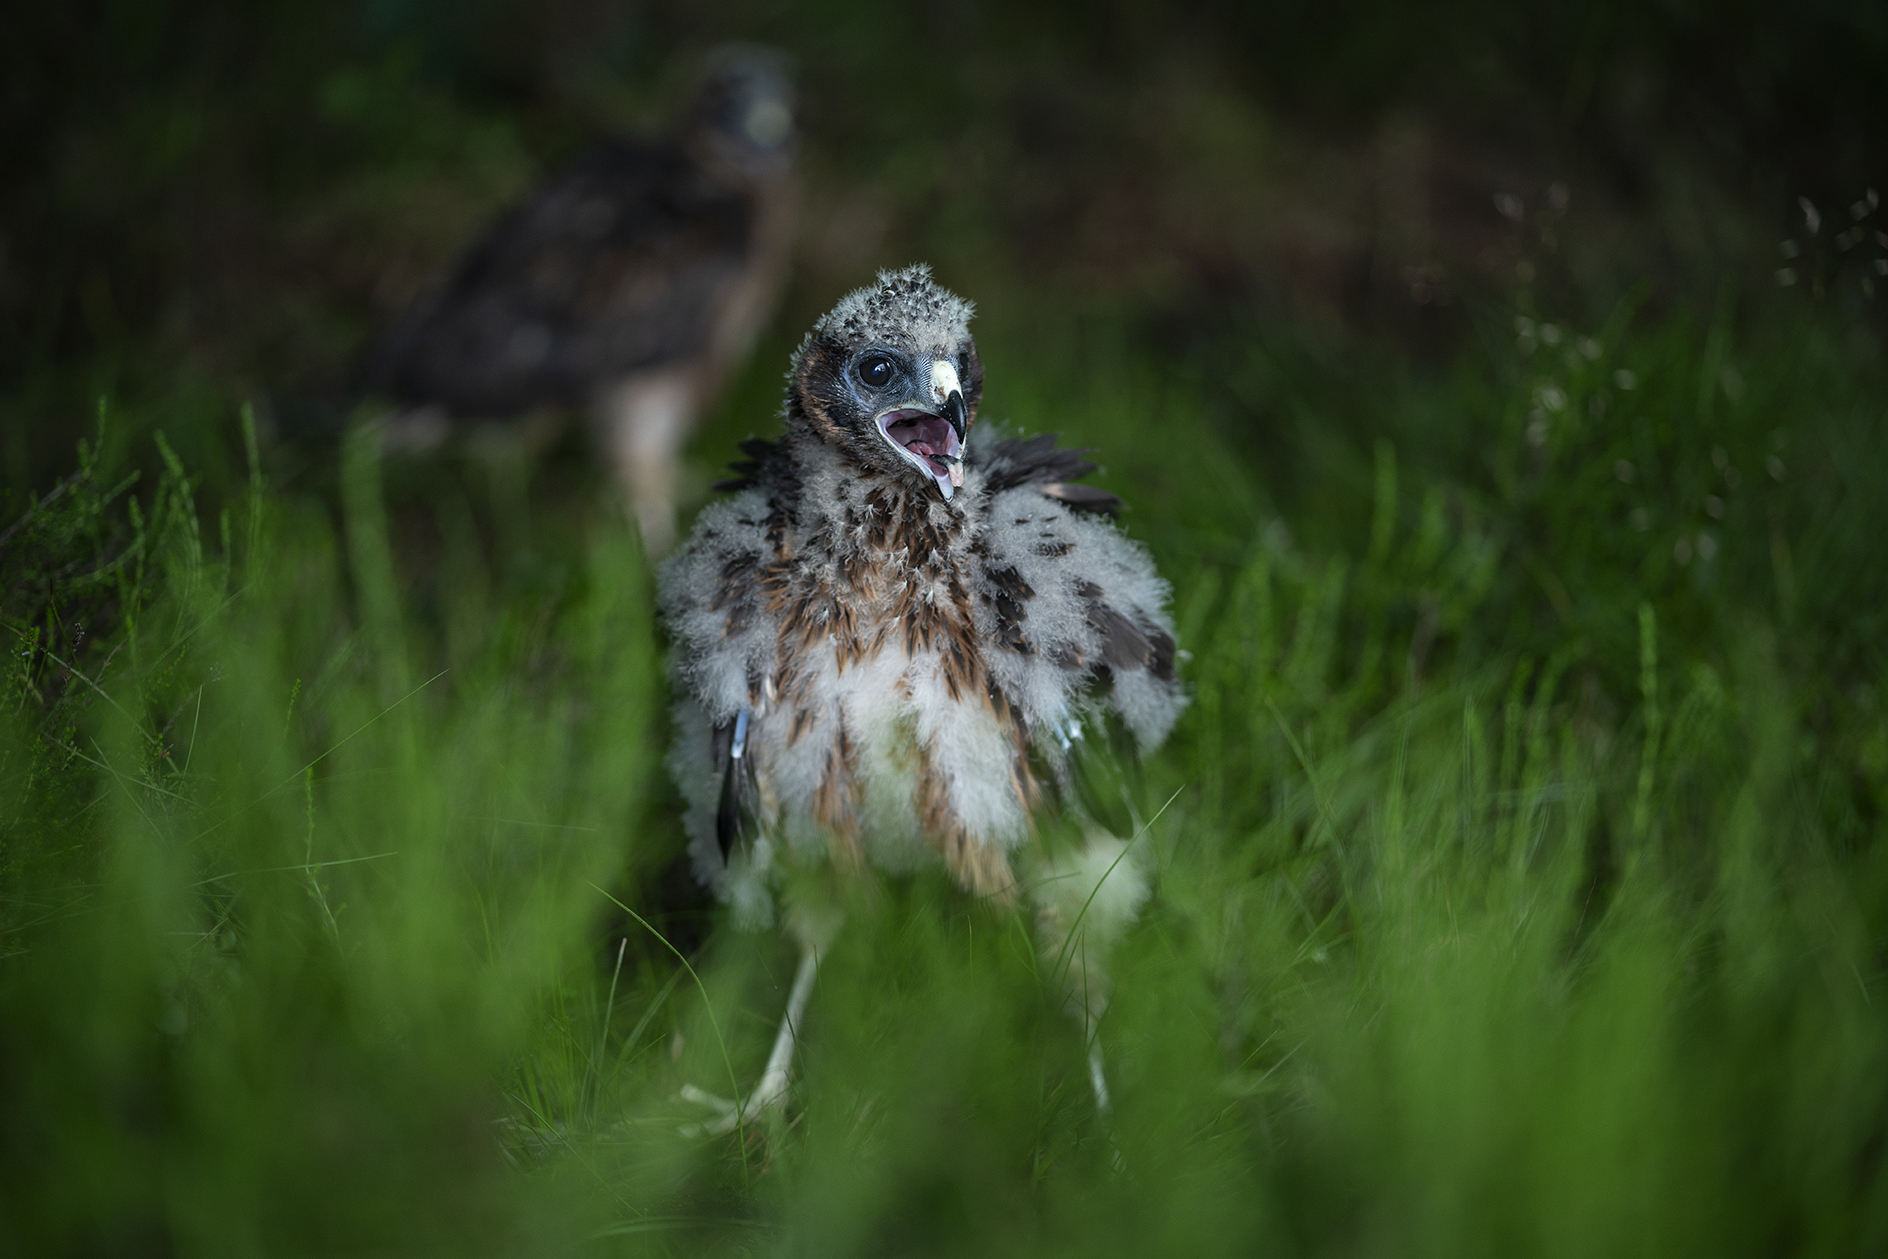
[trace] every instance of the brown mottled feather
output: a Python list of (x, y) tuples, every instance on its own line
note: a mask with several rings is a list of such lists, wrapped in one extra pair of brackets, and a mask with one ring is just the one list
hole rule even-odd
[[(1118, 498), (1077, 482), (1095, 469), (1082, 451), (1059, 449), (1052, 435), (1004, 441), (980, 437), (965, 452), (964, 497), (945, 506), (934, 485), (885, 468), (884, 440), (848, 383), (849, 348), (824, 343), (817, 328), (794, 363), (782, 438), (747, 441), (722, 488), (749, 493), (713, 522), (720, 528), (733, 512), (756, 516), (739, 559), (726, 546), (689, 584), (700, 607), (741, 619), (742, 641), (727, 648), (766, 661), (747, 685), (748, 700), (775, 750), (799, 817), (830, 838), (830, 853), (844, 865), (860, 860), (865, 774), (909, 783), (910, 822), (965, 889), (1006, 900), (1017, 894), (1007, 852), (1047, 794), (1066, 799), (1052, 738), (1032, 737), (1031, 721), (1059, 722), (1058, 693), (1074, 704), (1107, 701), (1110, 684), (1130, 669), (1171, 680), (1174, 650), (1159, 605), (1158, 583), (1123, 542), (1107, 542), (1071, 513), (1118, 511)], [(928, 733), (858, 746), (854, 706), (866, 722), (922, 720)], [(1006, 762), (1016, 813), (979, 778)], [(1083, 574), (1112, 582), (1109, 573), (1140, 584), (1111, 598), (1097, 583), (1073, 584)], [(965, 376), (972, 418), (982, 375), (972, 347)], [(882, 709), (868, 690), (881, 676), (898, 689)], [(914, 671), (892, 661), (881, 675), (870, 662), (886, 652), (910, 658)], [(719, 664), (719, 696), (739, 680)], [(865, 682), (848, 675), (855, 667), (872, 667)], [(698, 617), (697, 643), (714, 637)]]

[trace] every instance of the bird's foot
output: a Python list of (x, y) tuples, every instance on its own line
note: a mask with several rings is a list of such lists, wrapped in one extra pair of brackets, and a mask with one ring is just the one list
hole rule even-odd
[(717, 1118), (682, 1128), (683, 1135), (692, 1137), (725, 1134), (781, 1108), (786, 1100), (795, 1039), (795, 1029), (800, 1022), (816, 975), (818, 954), (815, 947), (808, 947), (802, 955), (786, 1011), (765, 1069), (758, 1084), (745, 1100), (721, 1098), (686, 1084), (680, 1091), (680, 1099), (718, 1111)]
[(684, 1085), (678, 1094), (681, 1099), (716, 1112), (716, 1117), (697, 1124), (686, 1125), (681, 1130), (683, 1135), (690, 1138), (726, 1134), (745, 1124), (753, 1123), (769, 1112), (778, 1111), (784, 1104), (789, 1090), (785, 1071), (765, 1073), (758, 1084), (745, 1100), (731, 1100), (711, 1094), (692, 1085)]

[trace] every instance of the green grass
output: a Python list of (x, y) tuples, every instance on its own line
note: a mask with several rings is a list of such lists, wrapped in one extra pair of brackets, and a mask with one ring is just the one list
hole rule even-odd
[[(862, 890), (814, 991), (796, 1094), (784, 1120), (739, 1138), (684, 1139), (684, 1081), (721, 1093), (756, 1078), (794, 960), (780, 940), (734, 933), (677, 871), (678, 808), (659, 768), (667, 710), (646, 566), (615, 516), (572, 509), (566, 465), (379, 466), (359, 441), (344, 449), (332, 495), (271, 478), (267, 461), (202, 487), (179, 461), (121, 494), (103, 456), (6, 543), (6, 700), (0, 759), (0, 1246), (6, 1253), (1489, 1253), (1873, 1253), (1888, 1245), (1888, 676), (1886, 373), (1875, 341), (1807, 306), (1636, 317), (1552, 333), (1490, 318), (1480, 347), (1437, 374), (1247, 326), (1176, 364), (1111, 322), (1043, 334), (992, 306), (984, 333), (992, 415), (1096, 445), (1173, 586), (1193, 705), (1148, 772), (1158, 893), (1117, 957), (1118, 993), (1101, 1028), (1118, 1108), (1097, 1122), (1078, 1043), (1021, 919), (970, 904), (936, 877)], [(779, 350), (761, 356), (699, 448), (704, 469), (770, 414)], [(239, 449), (241, 423), (203, 413)]]

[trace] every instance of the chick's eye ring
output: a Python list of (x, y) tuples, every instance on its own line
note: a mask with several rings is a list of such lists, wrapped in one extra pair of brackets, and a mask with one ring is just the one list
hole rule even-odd
[(857, 365), (856, 374), (862, 383), (874, 389), (881, 388), (889, 384), (894, 374), (894, 365), (888, 356), (877, 354), (866, 358)]

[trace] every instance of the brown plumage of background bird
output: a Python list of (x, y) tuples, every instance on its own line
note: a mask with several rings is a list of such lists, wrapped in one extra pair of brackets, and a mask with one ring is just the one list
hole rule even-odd
[(783, 57), (764, 49), (738, 45), (715, 53), (683, 127), (673, 139), (613, 139), (601, 142), (507, 213), (465, 252), (443, 285), (416, 303), (370, 350), (365, 367), (367, 386), (409, 409), (392, 423), (392, 441), (409, 447), (436, 444), (457, 421), (514, 418), (542, 407), (586, 408), (597, 422), (599, 441), (631, 501), (649, 549), (665, 551), (673, 539), (678, 452), (730, 369), (746, 356), (778, 293), (788, 255), (793, 197), (791, 169), (796, 142), (793, 90)]
[(804, 950), (784, 1021), (760, 1083), (745, 1101), (684, 1093), (722, 1112), (710, 1130), (725, 1130), (784, 1097), (795, 1037), (821, 953), (834, 937), (842, 882), (941, 863), (966, 893), (1004, 903), (1034, 902), (1044, 954), (1066, 960), (1067, 999), (1084, 1024), (1098, 1104), (1108, 1098), (1094, 1027), (1106, 1000), (1105, 954), (1148, 894), (1144, 871), (1130, 850), (1135, 820), (1105, 770), (1114, 750), (1159, 745), (1183, 706), (1166, 588), (1146, 552), (1113, 524), (1118, 498), (1075, 482), (1094, 467), (1050, 436), (1001, 442), (975, 432), (984, 370), (967, 327), (972, 308), (913, 266), (850, 294), (816, 324), (792, 359), (780, 439), (750, 442), (730, 498), (710, 505), (658, 577), (661, 608), (673, 640), (677, 714), (671, 766), (691, 806), (688, 821), (695, 869), (747, 928), (783, 920)]

